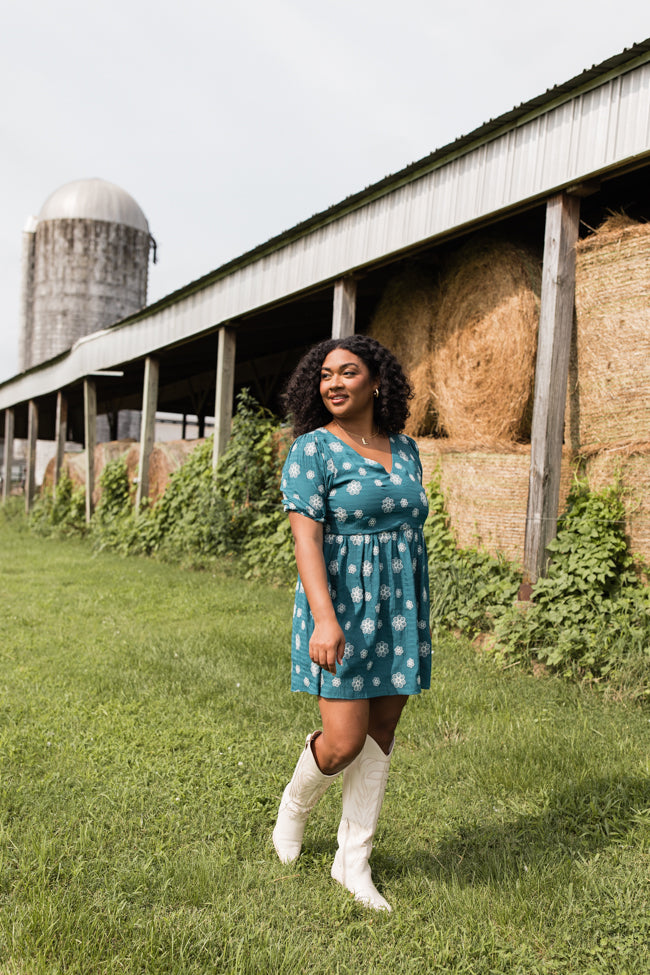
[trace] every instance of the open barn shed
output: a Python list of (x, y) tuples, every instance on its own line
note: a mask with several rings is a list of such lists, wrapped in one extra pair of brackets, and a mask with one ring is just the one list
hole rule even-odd
[[(138, 503), (146, 493), (156, 411), (215, 417), (215, 464), (229, 437), (234, 395), (246, 385), (264, 405), (277, 410), (283, 386), (303, 351), (318, 339), (371, 332), (399, 352), (417, 389), (410, 432), (418, 437), (427, 473), (438, 465), (460, 539), (499, 549), (522, 562), (531, 581), (540, 573), (575, 457), (587, 457), (599, 478), (618, 451), (641, 484), (650, 386), (647, 381), (650, 185), (650, 42), (646, 40), (533, 99), (126, 318), (80, 337), (70, 348), (0, 384), (0, 432), (4, 440), (4, 470), (11, 470), (14, 438), (27, 439), (26, 504), (33, 499), (36, 440), (55, 440), (59, 467), (66, 440), (85, 444), (88, 515), (92, 507), (97, 416), (121, 410), (142, 411)], [(629, 423), (597, 422), (607, 400), (612, 417), (627, 414)]]

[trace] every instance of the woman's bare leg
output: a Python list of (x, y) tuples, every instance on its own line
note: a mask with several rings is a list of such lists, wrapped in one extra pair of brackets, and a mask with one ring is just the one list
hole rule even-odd
[(368, 734), (375, 740), (385, 754), (388, 755), (395, 735), (395, 731), (403, 710), (408, 700), (408, 695), (394, 695), (369, 699), (369, 707)]
[(328, 699), (320, 697), (319, 702), (323, 731), (314, 739), (312, 745), (317, 764), (324, 774), (333, 774), (343, 769), (352, 762), (363, 747), (368, 732), (369, 700), (350, 700)]
[(407, 696), (395, 695), (355, 701), (319, 698), (323, 732), (313, 740), (313, 751), (320, 770), (325, 774), (334, 774), (350, 764), (363, 747), (367, 735), (371, 736), (385, 753), (389, 753), (402, 711), (408, 700)]

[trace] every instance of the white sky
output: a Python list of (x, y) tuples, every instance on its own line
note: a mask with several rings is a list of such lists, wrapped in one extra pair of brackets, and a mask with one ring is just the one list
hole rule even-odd
[(12, 0), (4, 7), (0, 37), (1, 142), (0, 163), (0, 382), (17, 372), (21, 232), (28, 216), (37, 215), (46, 198), (60, 186), (75, 179), (98, 176), (123, 186), (143, 208), (158, 244), (159, 264), (150, 267), (149, 301), (153, 301), (526, 100), (650, 36), (648, 0), (548, 0), (539, 6), (512, 0), (262, 0), (94, 0)]

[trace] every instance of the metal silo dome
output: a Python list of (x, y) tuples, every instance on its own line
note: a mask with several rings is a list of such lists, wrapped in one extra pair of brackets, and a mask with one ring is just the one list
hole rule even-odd
[(142, 210), (132, 196), (120, 187), (103, 179), (93, 178), (73, 181), (61, 187), (49, 196), (39, 213), (38, 222), (63, 219), (81, 219), (101, 221), (124, 225), (148, 233), (149, 229), (147, 220)]

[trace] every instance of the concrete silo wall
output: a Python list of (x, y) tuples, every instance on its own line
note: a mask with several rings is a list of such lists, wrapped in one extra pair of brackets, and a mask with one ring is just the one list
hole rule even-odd
[(40, 221), (37, 226), (34, 259), (32, 324), (29, 361), (25, 362), (26, 368), (48, 359), (69, 348), (79, 338), (113, 323), (140, 309), (146, 302), (148, 265), (150, 238), (148, 233), (126, 225), (96, 220), (73, 218)]
[(33, 226), (28, 226), (23, 233), (22, 242), (21, 267), (21, 283), (19, 333), (19, 353), (18, 360), (20, 373), (31, 365), (30, 351), (32, 343), (33, 315), (33, 286), (35, 259), (35, 231), (36, 221), (33, 219)]

